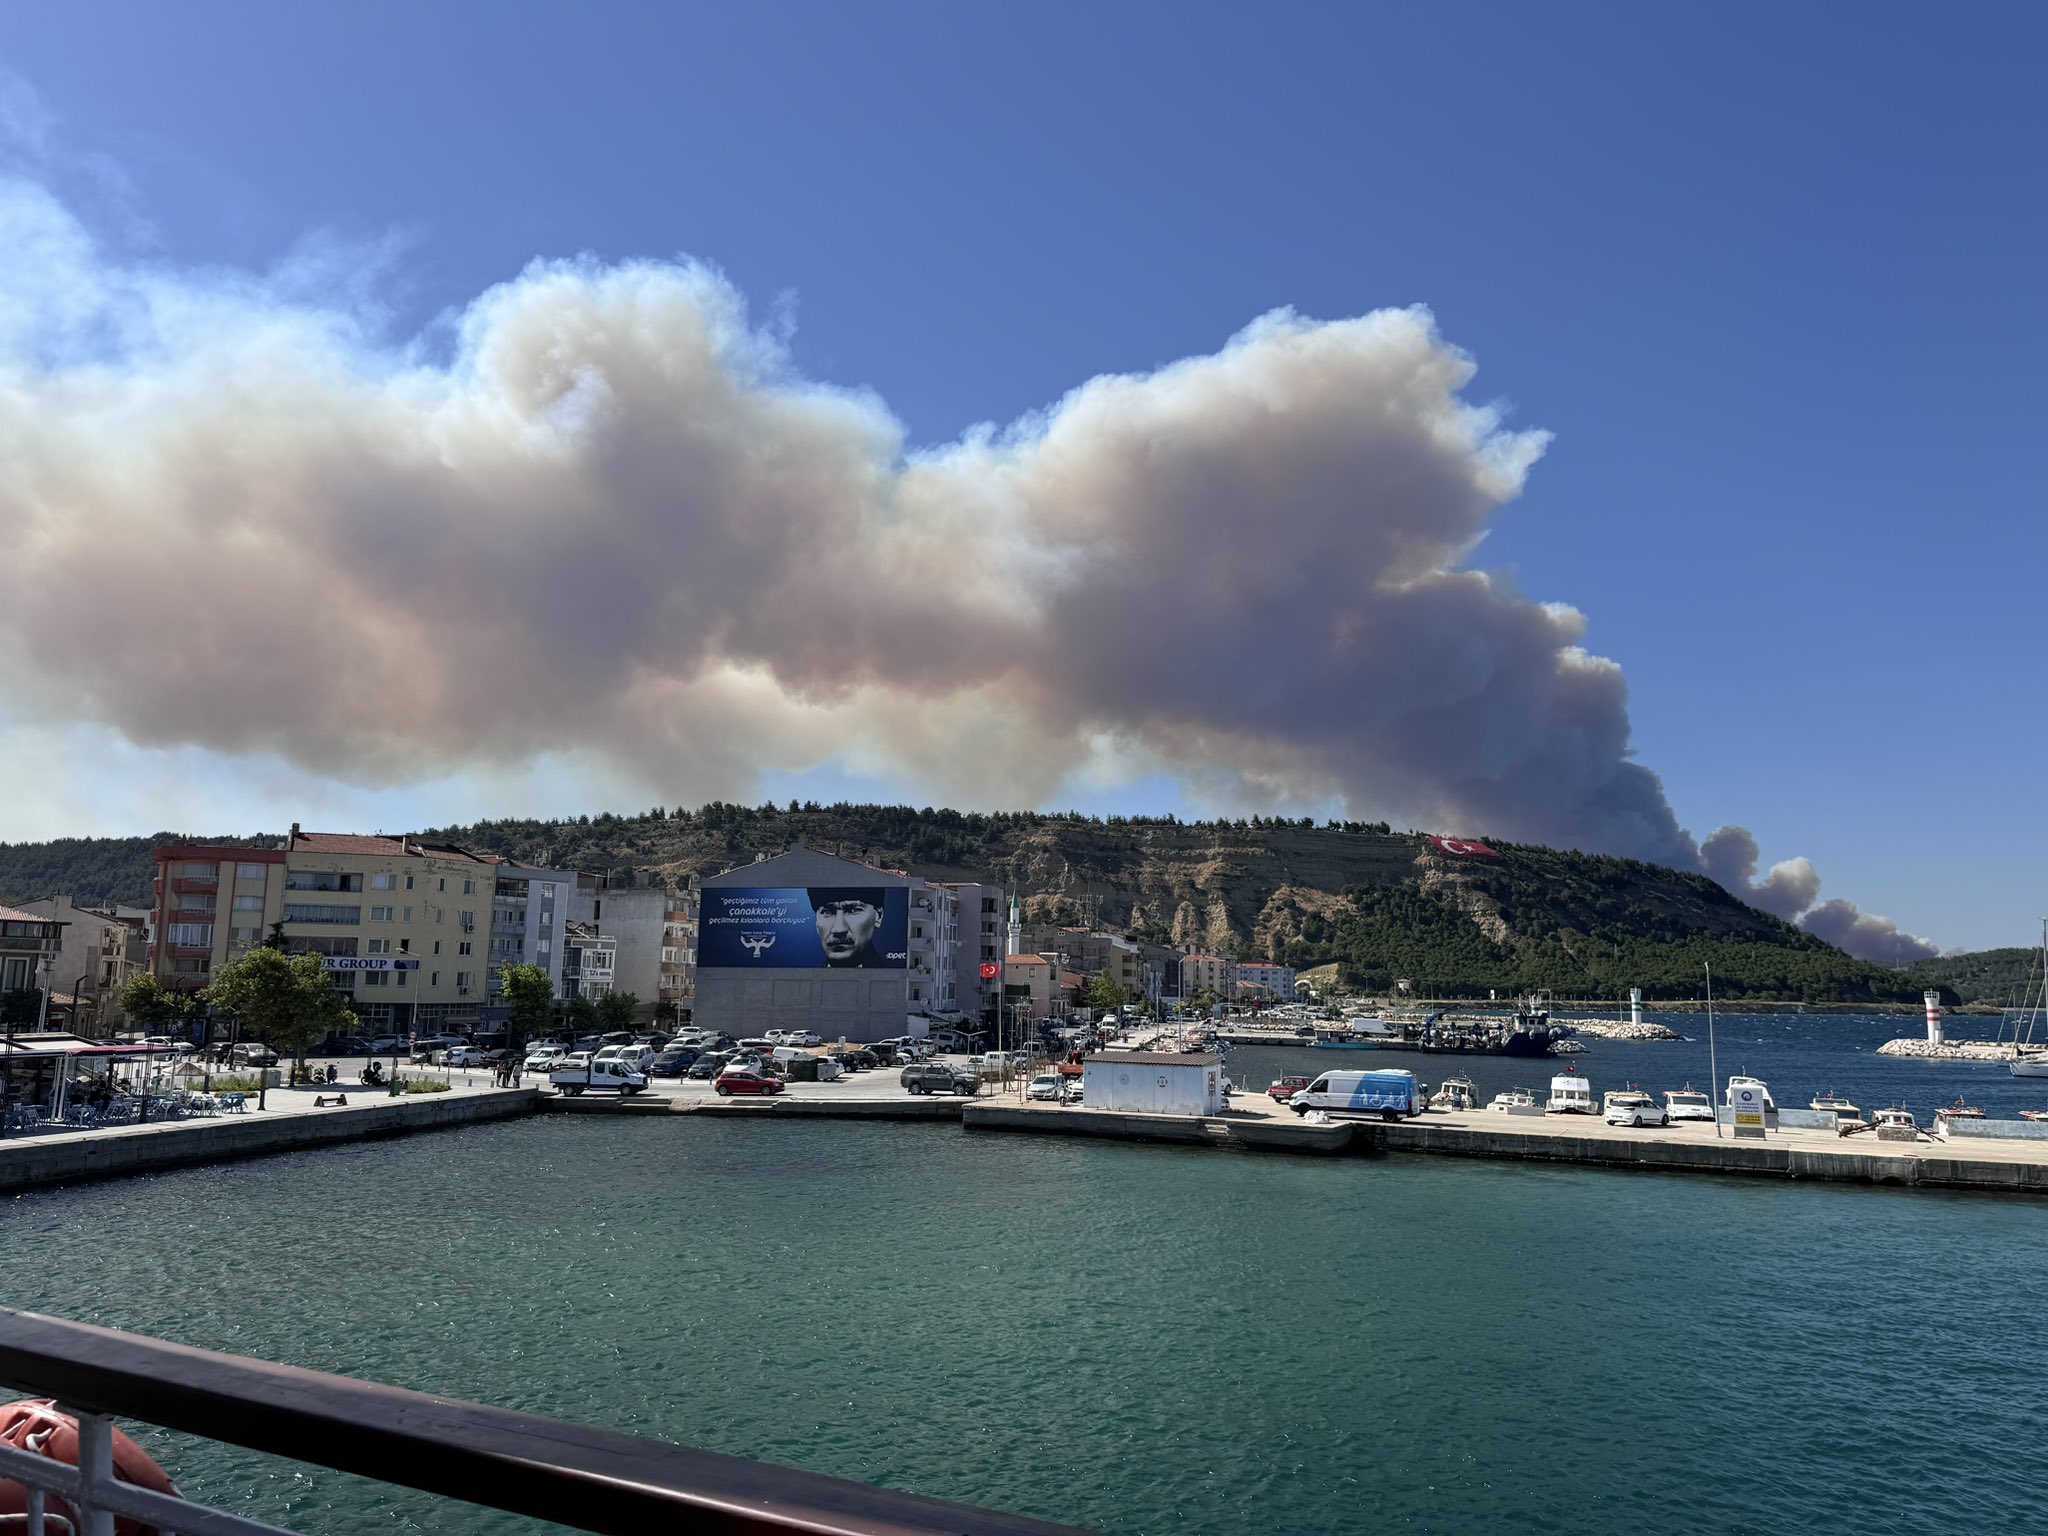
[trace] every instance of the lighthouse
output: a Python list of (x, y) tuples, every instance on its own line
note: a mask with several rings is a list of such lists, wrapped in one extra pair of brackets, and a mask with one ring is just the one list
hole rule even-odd
[(1930, 990), (1923, 993), (1928, 1043), (1932, 1045), (1939, 1045), (1943, 1044), (1942, 1013), (1938, 992)]

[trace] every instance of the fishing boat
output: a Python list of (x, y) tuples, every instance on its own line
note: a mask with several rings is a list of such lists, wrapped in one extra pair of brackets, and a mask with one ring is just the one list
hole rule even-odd
[(1533, 1092), (1526, 1088), (1514, 1088), (1498, 1092), (1486, 1106), (1488, 1111), (1509, 1114), (1533, 1115), (1543, 1112)]
[(1666, 1112), (1673, 1121), (1688, 1120), (1713, 1121), (1716, 1115), (1709, 1095), (1704, 1091), (1694, 1089), (1688, 1081), (1681, 1089), (1667, 1091), (1664, 1095)]
[(1468, 1111), (1478, 1108), (1477, 1086), (1467, 1077), (1457, 1076), (1445, 1079), (1429, 1100), (1429, 1107), (1433, 1109), (1460, 1111)]
[(2020, 1118), (2033, 1122), (2048, 1122), (2048, 1110), (2034, 1109), (2018, 1111)]
[(1838, 1123), (1861, 1123), (1863, 1118), (1860, 1107), (1831, 1091), (1818, 1094), (1809, 1102), (1809, 1109), (1816, 1112), (1831, 1113), (1837, 1117)]
[(1950, 1135), (1952, 1123), (1961, 1120), (1982, 1120), (1988, 1117), (1981, 1109), (1969, 1105), (1959, 1096), (1952, 1105), (1937, 1108), (1934, 1117), (1933, 1134), (1946, 1140)]
[(1311, 1048), (1346, 1050), (1363, 1050), (1378, 1049), (1381, 1042), (1377, 1039), (1364, 1036), (1349, 1028), (1327, 1028), (1317, 1027), (1308, 1043)]

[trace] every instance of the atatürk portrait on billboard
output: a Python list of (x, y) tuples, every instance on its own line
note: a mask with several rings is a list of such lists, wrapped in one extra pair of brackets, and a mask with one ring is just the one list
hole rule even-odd
[(807, 892), (815, 914), (818, 938), (827, 966), (837, 968), (882, 967), (886, 963), (875, 942), (882, 920), (884, 893), (880, 888), (812, 887)]

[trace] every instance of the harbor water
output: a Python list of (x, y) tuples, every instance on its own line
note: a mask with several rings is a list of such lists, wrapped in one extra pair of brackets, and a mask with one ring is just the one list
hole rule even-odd
[[(1931, 1126), (1934, 1110), (1961, 1097), (1993, 1118), (2017, 1118), (2021, 1109), (2048, 1109), (2048, 1078), (2013, 1079), (2004, 1063), (1898, 1058), (1875, 1054), (1893, 1038), (1925, 1036), (1919, 1015), (1809, 1015), (1717, 1013), (1714, 1031), (1721, 1081), (1741, 1072), (1766, 1080), (1778, 1108), (1805, 1108), (1815, 1095), (1834, 1090), (1866, 1112), (1898, 1104), (1910, 1108), (1923, 1128)], [(1692, 1038), (1683, 1041), (1633, 1042), (1581, 1035), (1586, 1051), (1544, 1060), (1379, 1049), (1360, 1051), (1241, 1044), (1228, 1053), (1232, 1082), (1262, 1092), (1277, 1076), (1341, 1069), (1404, 1067), (1432, 1087), (1451, 1074), (1472, 1078), (1483, 1104), (1504, 1088), (1527, 1087), (1544, 1097), (1550, 1077), (1570, 1068), (1591, 1081), (1596, 1095), (1634, 1085), (1657, 1096), (1686, 1084), (1708, 1091), (1712, 1084), (1705, 1014), (1646, 1012), (1644, 1018)], [(1995, 1039), (2000, 1021), (1993, 1016), (1949, 1019), (1948, 1037)]]
[[(1119, 1532), (1146, 1533), (1708, 1529), (2016, 1530), (2038, 1500), (2041, 1459), (2025, 1440), (2048, 1395), (2013, 1332), (2048, 1261), (2048, 1221), (2033, 1202), (1427, 1158), (1309, 1159), (964, 1133), (957, 1126), (545, 1115), (514, 1122), (17, 1196), (0, 1203), (0, 1296), (16, 1306)], [(428, 1530), (447, 1536), (540, 1529), (528, 1522), (170, 1435), (141, 1434), (191, 1496), (310, 1533)]]

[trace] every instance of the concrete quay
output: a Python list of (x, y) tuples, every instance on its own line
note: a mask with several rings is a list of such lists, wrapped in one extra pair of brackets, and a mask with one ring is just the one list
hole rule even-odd
[[(338, 1084), (326, 1089), (270, 1089), (267, 1109), (256, 1109), (257, 1095), (248, 1095), (248, 1111), (94, 1130), (43, 1132), (0, 1139), (0, 1192), (146, 1173), (168, 1168), (232, 1160), (368, 1138), (395, 1136), (489, 1122), (532, 1113), (540, 1096), (536, 1089), (455, 1088), (441, 1093), (388, 1096), (381, 1091)], [(315, 1107), (316, 1096), (346, 1095), (347, 1105)]]

